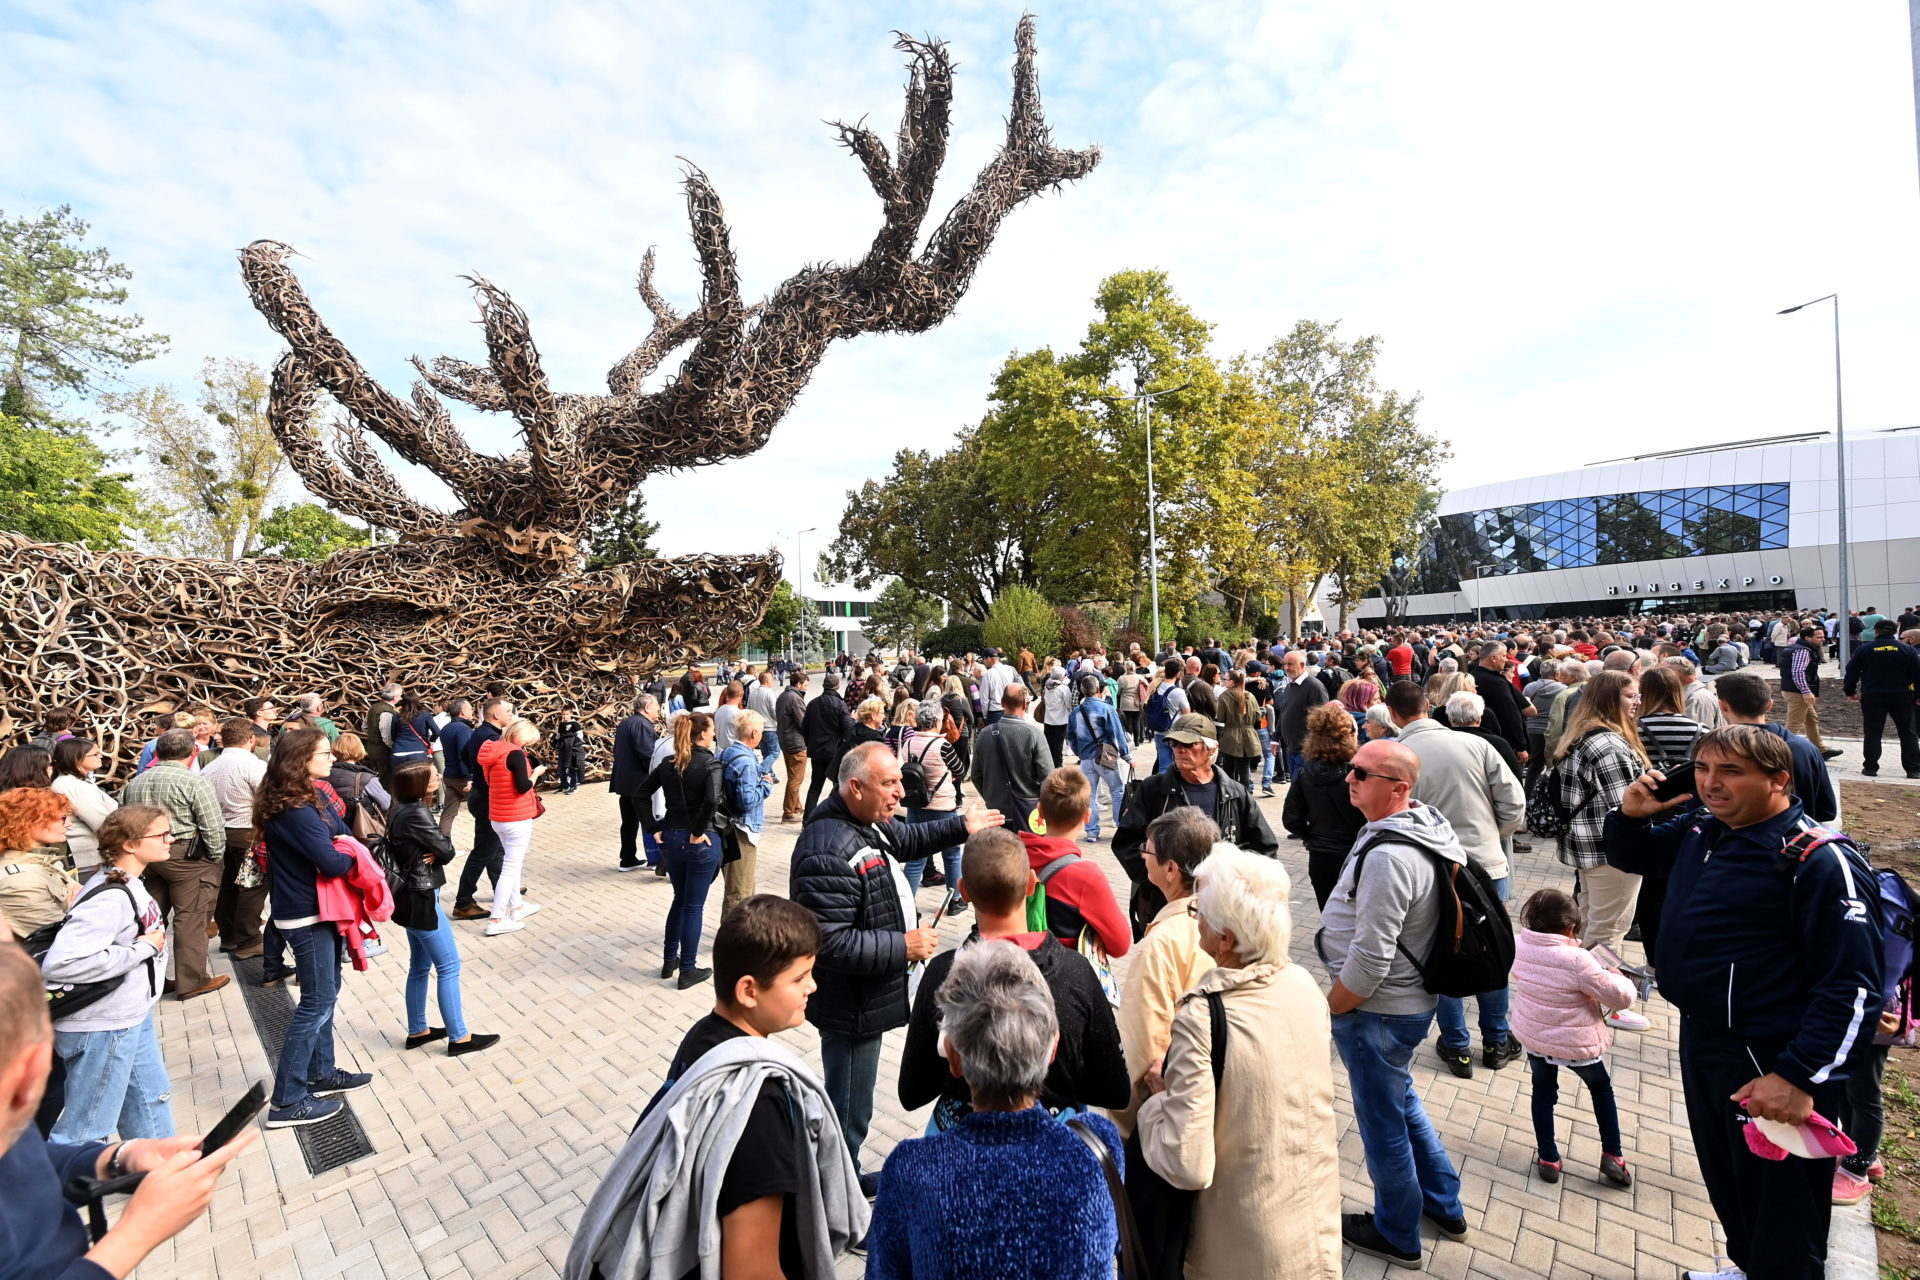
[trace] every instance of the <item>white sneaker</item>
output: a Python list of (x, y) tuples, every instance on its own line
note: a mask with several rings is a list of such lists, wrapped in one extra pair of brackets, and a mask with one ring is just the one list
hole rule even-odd
[(1704, 1270), (1682, 1270), (1680, 1280), (1746, 1280), (1746, 1274), (1743, 1269), (1731, 1267), (1725, 1270), (1708, 1271)]
[[(1629, 1009), (1609, 1012), (1604, 1019), (1607, 1025), (1618, 1030), (1635, 1031), (1645, 1031), (1650, 1025), (1650, 1019)], [(1705, 1274), (1719, 1274), (1717, 1273), (1701, 1273)]]
[(525, 924), (518, 920), (495, 919), (490, 922), (483, 931), (483, 936), (490, 937), (510, 933), (525, 928)]
[(523, 899), (513, 916), (515, 920), (522, 921), (541, 910), (543, 905)]

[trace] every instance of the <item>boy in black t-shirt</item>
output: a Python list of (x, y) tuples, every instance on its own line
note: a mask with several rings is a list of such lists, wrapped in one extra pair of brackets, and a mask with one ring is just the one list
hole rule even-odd
[[(660, 1095), (709, 1050), (737, 1036), (767, 1036), (799, 1026), (815, 984), (813, 970), (822, 935), (811, 911), (776, 895), (756, 895), (739, 904), (721, 923), (713, 943), (713, 975), (718, 997), (714, 1010), (692, 1026), (677, 1049)], [(807, 1172), (797, 1165), (796, 1110), (783, 1083), (767, 1081), (732, 1154), (719, 1193), (722, 1277), (764, 1274), (764, 1261), (777, 1253), (781, 1274), (791, 1280), (811, 1280), (794, 1213), (794, 1196)]]
[(577, 710), (570, 705), (563, 709), (562, 719), (558, 723), (555, 736), (557, 781), (563, 794), (573, 794), (584, 780), (585, 749), (583, 724), (577, 719)]

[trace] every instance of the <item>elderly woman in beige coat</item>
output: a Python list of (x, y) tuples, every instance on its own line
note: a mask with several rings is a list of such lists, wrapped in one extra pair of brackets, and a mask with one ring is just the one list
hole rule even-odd
[[(1289, 877), (1280, 862), (1221, 844), (1197, 870), (1195, 895), (1200, 945), (1216, 962), (1176, 1012), (1160, 1087), (1141, 1106), (1135, 1119), (1147, 1165), (1174, 1186), (1197, 1190), (1185, 1270), (1187, 1280), (1257, 1276), (1267, 1280), (1338, 1280), (1341, 1273), (1340, 1200), (1329, 1017), (1324, 996), (1311, 976), (1290, 961)], [(1229, 1038), (1218, 1095), (1212, 1077), (1208, 991), (1221, 994)]]
[(1154, 819), (1147, 827), (1144, 854), (1148, 878), (1168, 899), (1129, 956), (1122, 981), (1117, 1020), (1133, 1095), (1129, 1108), (1111, 1117), (1124, 1135), (1132, 1135), (1136, 1109), (1151, 1091), (1150, 1083), (1159, 1081), (1178, 1002), (1215, 963), (1200, 947), (1198, 922), (1194, 907), (1194, 874), (1219, 839), (1219, 829), (1201, 809), (1185, 804)]

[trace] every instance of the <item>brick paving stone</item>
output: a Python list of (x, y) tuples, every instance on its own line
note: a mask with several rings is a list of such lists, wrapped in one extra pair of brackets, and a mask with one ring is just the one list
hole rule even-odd
[[(545, 910), (520, 933), (486, 940), (477, 926), (456, 922), (468, 1023), (506, 1037), (493, 1051), (456, 1061), (439, 1045), (403, 1052), (406, 940), (396, 928), (387, 954), (346, 977), (335, 1028), (341, 1065), (376, 1073), (376, 1087), (351, 1099), (377, 1149), (374, 1157), (316, 1179), (308, 1175), (292, 1133), (269, 1133), (235, 1165), (210, 1214), (142, 1266), (143, 1280), (241, 1276), (543, 1277), (557, 1274), (586, 1201), (661, 1078), (674, 1045), (713, 1002), (710, 985), (684, 992), (657, 977), (669, 885), (650, 874), (616, 875), (617, 803), (597, 785), (572, 796), (552, 796), (535, 835), (527, 873)], [(1655, 998), (1649, 1032), (1618, 1036), (1612, 1066), (1636, 1187), (1622, 1191), (1597, 1182), (1598, 1140), (1584, 1089), (1564, 1078), (1557, 1120), (1568, 1174), (1556, 1187), (1536, 1180), (1525, 1064), (1455, 1080), (1427, 1048), (1415, 1056), (1415, 1080), (1460, 1171), (1471, 1234), (1466, 1243), (1431, 1242), (1427, 1273), (1464, 1280), (1657, 1274), (1712, 1263), (1718, 1237), (1695, 1167), (1676, 1075), (1676, 1013)], [(207, 1128), (268, 1064), (236, 988), (183, 1005), (163, 1000), (157, 1026), (174, 1080), (176, 1123), (182, 1132)], [(883, 1044), (881, 1082), (864, 1160), (876, 1169), (893, 1145), (922, 1131), (927, 1112), (903, 1112), (893, 1092), (903, 1032)], [(1343, 1208), (1369, 1209), (1372, 1193), (1342, 1071), (1335, 1069)], [(1293, 958), (1322, 978), (1311, 944), (1317, 922), (1300, 843), (1282, 839), (1281, 857), (1295, 878)], [(1514, 902), (1542, 885), (1571, 886), (1545, 841), (1515, 857)], [(785, 893), (796, 826), (772, 825), (760, 853), (762, 890)], [(1377, 1260), (1349, 1256), (1347, 1277), (1398, 1275)], [(1103, 845), (1087, 850), (1123, 894), (1126, 880)], [(817, 1065), (818, 1036), (802, 1027), (786, 1041)], [(972, 926), (968, 915), (941, 924), (942, 945), (955, 945)], [(703, 957), (717, 921), (717, 894), (707, 913)], [(470, 821), (462, 815), (455, 843), (470, 845)], [(1277, 831), (1282, 799), (1262, 802)], [(849, 1257), (837, 1273), (858, 1277), (863, 1264)]]

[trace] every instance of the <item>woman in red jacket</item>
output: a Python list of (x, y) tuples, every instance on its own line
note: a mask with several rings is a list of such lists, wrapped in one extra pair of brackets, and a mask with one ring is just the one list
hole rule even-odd
[(546, 766), (533, 767), (526, 749), (541, 740), (539, 732), (529, 721), (517, 720), (508, 725), (499, 738), (487, 741), (478, 750), (476, 760), (487, 779), (489, 818), (502, 846), (501, 870), (495, 882), (491, 918), (483, 934), (490, 937), (523, 929), (525, 919), (541, 909), (540, 904), (527, 901), (519, 893), (524, 861), (530, 845), (534, 820), (541, 808), (535, 787)]

